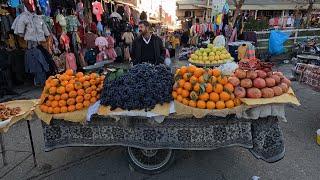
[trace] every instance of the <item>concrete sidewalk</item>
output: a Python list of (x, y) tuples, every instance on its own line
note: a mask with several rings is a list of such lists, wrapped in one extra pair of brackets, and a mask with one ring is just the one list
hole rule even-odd
[[(92, 147), (85, 147), (57, 149), (50, 152), (44, 152), (43, 134), (40, 120), (33, 120), (31, 124), (35, 147), (36, 155), (39, 166), (34, 169), (32, 158), (29, 158), (4, 177), (2, 177), (11, 167), (27, 154), (26, 153), (12, 152), (7, 152), (7, 160), (10, 164), (4, 168), (0, 162), (0, 179), (57, 179), (61, 180), (102, 179), (106, 179), (110, 180), (115, 179), (249, 179), (255, 175), (261, 177), (261, 179), (319, 179), (320, 175), (319, 167), (320, 147), (315, 142), (315, 131), (320, 128), (320, 118), (319, 103), (320, 93), (314, 91), (306, 86), (293, 82), (293, 87), (302, 105), (299, 107), (288, 105), (286, 109), (288, 123), (281, 122), (285, 139), (286, 155), (283, 160), (276, 163), (270, 164), (254, 158), (248, 150), (239, 147), (225, 148), (209, 151), (178, 151), (175, 164), (167, 171), (161, 174), (151, 176), (138, 173), (130, 170), (126, 159), (125, 148), (121, 147), (98, 148)], [(3, 135), (7, 150), (30, 150), (27, 126), (26, 122), (22, 121), (11, 128), (8, 132)], [(19, 96), (10, 98), (17, 99), (27, 99), (36, 98), (41, 94), (41, 89), (31, 89)], [(288, 76), (290, 72), (291, 65), (283, 65), (278, 68)]]

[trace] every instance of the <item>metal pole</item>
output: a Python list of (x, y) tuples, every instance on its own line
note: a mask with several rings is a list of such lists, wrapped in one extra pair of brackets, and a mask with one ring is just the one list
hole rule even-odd
[(35, 153), (33, 140), (32, 135), (30, 124), (29, 120), (25, 120), (27, 121), (29, 136), (31, 146), (33, 159), (34, 163), (34, 167), (38, 166), (37, 165), (37, 163)]
[(0, 142), (2, 157), (3, 165), (6, 166), (7, 165), (6, 156), (6, 152), (4, 144), (3, 139), (2, 133), (0, 133)]

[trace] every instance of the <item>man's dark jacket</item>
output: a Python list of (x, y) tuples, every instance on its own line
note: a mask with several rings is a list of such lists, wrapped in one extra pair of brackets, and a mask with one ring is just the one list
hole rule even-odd
[[(152, 42), (150, 42), (153, 46), (155, 54), (154, 53), (155, 58), (153, 59), (156, 61), (152, 62), (150, 62), (148, 63), (155, 64), (159, 64), (164, 63), (164, 58), (165, 50), (163, 46), (162, 40), (157, 36), (152, 34)], [(141, 47), (142, 37), (140, 34), (134, 41), (132, 46), (132, 50), (131, 57), (134, 65), (137, 64), (142, 63), (141, 58), (141, 52), (142, 54)]]

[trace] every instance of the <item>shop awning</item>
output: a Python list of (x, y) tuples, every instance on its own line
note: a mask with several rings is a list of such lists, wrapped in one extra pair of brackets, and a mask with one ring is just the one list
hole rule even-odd
[(116, 0), (115, 3), (126, 5), (130, 6), (129, 7), (138, 11), (140, 11), (140, 9), (131, 3), (123, 2), (125, 1)]

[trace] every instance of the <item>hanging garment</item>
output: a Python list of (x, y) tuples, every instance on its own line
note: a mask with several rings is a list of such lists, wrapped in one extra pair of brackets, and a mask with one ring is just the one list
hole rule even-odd
[(60, 43), (65, 50), (69, 50), (70, 48), (70, 39), (66, 33), (63, 33), (60, 37)]
[(22, 37), (27, 41), (32, 41), (36, 42), (45, 41), (45, 37), (49, 36), (51, 34), (50, 33), (46, 25), (43, 20), (42, 16), (41, 16), (25, 11), (15, 19), (12, 25), (11, 29), (15, 30), (14, 31), (14, 34), (18, 35)]
[(66, 28), (67, 24), (66, 18), (61, 14), (57, 14), (59, 15), (56, 15), (56, 21), (60, 26), (62, 30), (62, 32), (67, 32)]
[(108, 42), (107, 39), (101, 36), (99, 38), (98, 36), (95, 40), (95, 45), (98, 46), (108, 46)]
[(7, 2), (10, 7), (14, 8), (18, 7), (21, 3), (20, 0), (8, 0), (8, 2)]
[(238, 47), (238, 60), (240, 61), (244, 59), (245, 59), (246, 52), (248, 47), (247, 48), (247, 44), (242, 44), (242, 45)]
[(91, 32), (87, 32), (89, 33), (85, 33), (84, 38), (83, 44), (85, 48), (89, 49), (94, 48), (96, 47), (95, 42), (95, 41), (98, 37), (99, 36)]
[(103, 31), (103, 26), (101, 22), (99, 21), (97, 24), (97, 29), (99, 34), (102, 35)]
[(68, 16), (64, 19), (66, 19), (66, 31), (68, 32), (72, 32), (77, 31), (79, 26), (81, 26), (81, 25), (77, 17), (78, 16), (71, 15), (69, 16)]
[(34, 77), (35, 83), (36, 84), (44, 84), (44, 83), (46, 79), (46, 73), (49, 72), (49, 66), (45, 59), (45, 58), (42, 53), (38, 48), (35, 47), (27, 50), (26, 49), (25, 56), (25, 71), (28, 73), (30, 73), (34, 74), (35, 78)]
[(57, 68), (59, 74), (60, 73), (61, 73), (65, 71), (66, 69), (65, 54), (62, 54), (62, 56), (61, 54), (59, 58), (58, 56), (53, 56), (53, 60)]
[(73, 69), (71, 70), (76, 71), (77, 69), (76, 59), (74, 53), (66, 53), (66, 69)]
[(47, 72), (47, 75), (54, 75), (58, 73), (57, 66), (55, 64), (51, 55), (44, 47), (40, 45), (41, 46), (36, 47), (40, 50), (44, 57), (46, 61), (49, 66), (49, 72)]
[(108, 57), (105, 50), (101, 51), (101, 52), (97, 54), (96, 58), (96, 62), (101, 62), (107, 59)]
[(48, 28), (51, 32), (53, 31), (54, 23), (53, 19), (51, 17), (47, 16), (45, 16), (43, 15), (42, 17)]
[(49, 5), (49, 1), (47, 0), (38, 0), (39, 4), (41, 8), (41, 10), (46, 16), (50, 16), (51, 10)]
[(114, 39), (112, 36), (107, 36), (106, 39), (108, 44), (107, 45), (106, 53), (109, 59), (111, 60), (115, 60), (117, 56), (117, 55), (114, 49), (115, 40)]
[(80, 19), (84, 19), (84, 6), (82, 2), (78, 2), (76, 6), (76, 11)]
[(95, 16), (96, 14), (96, 18), (98, 22), (101, 22), (101, 15), (102, 15), (104, 11), (101, 3), (97, 1), (96, 1), (92, 3), (93, 10), (92, 11)]

